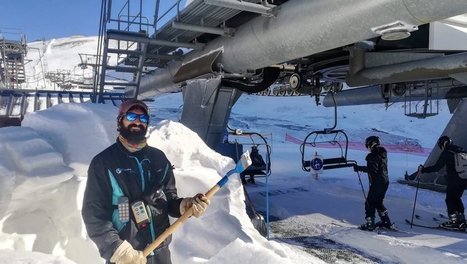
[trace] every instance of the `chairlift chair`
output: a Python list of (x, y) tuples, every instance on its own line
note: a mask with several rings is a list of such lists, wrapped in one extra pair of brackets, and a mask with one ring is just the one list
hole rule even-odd
[[(247, 169), (242, 172), (242, 175), (250, 175), (251, 178), (256, 175), (261, 176), (269, 176), (271, 173), (271, 147), (268, 142), (264, 136), (258, 133), (254, 132), (242, 132), (241, 134), (237, 134), (235, 132), (228, 134), (239, 137), (248, 137), (251, 142), (241, 142), (237, 137), (236, 144), (240, 144), (250, 147), (250, 158), (252, 159), (252, 163)], [(262, 142), (258, 142), (255, 138), (259, 139)]]
[[(340, 150), (340, 155), (336, 157), (332, 158), (324, 158), (323, 160), (322, 169), (324, 170), (341, 168), (348, 167), (352, 167), (356, 162), (352, 160), (347, 160), (348, 141), (348, 137), (346, 133), (342, 130), (328, 130), (324, 129), (326, 130), (314, 131), (308, 134), (305, 138), (303, 142), (300, 146), (302, 166), (302, 170), (309, 172), (311, 171), (312, 160), (305, 160), (305, 157), (310, 157), (313, 155), (306, 154), (306, 147), (309, 146), (313, 148), (320, 148), (322, 144), (329, 144)], [(324, 140), (321, 138), (329, 138), (328, 140)]]
[(271, 147), (266, 138), (261, 134), (254, 132), (245, 132), (243, 131), (230, 129), (229, 135), (229, 139), (221, 143), (217, 147), (217, 151), (222, 154), (230, 157), (237, 161), (245, 149), (249, 149), (251, 153), (250, 154), (253, 163), (241, 174), (241, 176), (250, 175), (250, 177), (257, 175), (260, 176), (269, 176), (271, 173)]
[[(348, 141), (348, 137), (346, 133), (342, 130), (335, 129), (337, 125), (337, 104), (335, 98), (335, 93), (332, 89), (330, 93), (332, 97), (334, 105), (334, 124), (332, 127), (317, 131), (313, 131), (306, 136), (303, 142), (300, 146), (302, 167), (304, 171), (310, 172), (312, 167), (312, 160), (305, 160), (305, 154), (306, 146), (310, 146), (314, 148), (319, 148), (321, 144), (330, 144), (340, 149), (340, 156), (333, 158), (326, 158), (322, 160), (322, 170), (342, 168), (347, 167), (351, 167), (355, 165), (356, 161), (347, 160)], [(323, 137), (332, 138), (324, 141), (318, 139)], [(338, 140), (342, 138), (342, 142)], [(306, 156), (311, 157), (311, 154)]]

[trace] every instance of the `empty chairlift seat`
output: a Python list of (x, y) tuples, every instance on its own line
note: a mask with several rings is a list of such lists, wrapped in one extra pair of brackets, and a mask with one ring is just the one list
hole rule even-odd
[[(322, 159), (322, 169), (324, 170), (351, 167), (356, 163), (355, 161), (347, 160), (348, 138), (346, 134), (343, 130), (323, 130), (321, 131), (314, 131), (308, 134), (301, 145), (300, 148), (302, 160), (302, 169), (307, 172), (311, 171), (312, 167), (312, 160), (306, 160), (305, 157), (312, 157), (312, 155), (306, 153), (318, 153), (317, 149), (336, 149), (338, 153), (334, 157)], [(309, 149), (307, 152), (307, 148)]]

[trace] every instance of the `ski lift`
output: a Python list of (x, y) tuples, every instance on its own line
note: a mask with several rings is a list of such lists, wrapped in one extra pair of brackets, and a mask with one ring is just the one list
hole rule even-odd
[(238, 130), (232, 130), (228, 135), (236, 137), (234, 143), (249, 147), (250, 149), (250, 157), (253, 163), (245, 170), (244, 170), (241, 175), (243, 179), (245, 175), (250, 175), (250, 180), (254, 183), (254, 175), (263, 176), (269, 176), (271, 173), (271, 147), (268, 142), (264, 136), (258, 133), (254, 132), (246, 132), (236, 129)]
[(239, 129), (235, 129), (227, 128), (229, 129), (224, 136), (223, 142), (217, 146), (217, 150), (222, 154), (226, 155), (232, 158), (236, 161), (243, 152), (244, 148), (249, 148), (250, 152), (250, 157), (252, 160), (252, 164), (245, 170), (241, 174), (242, 182), (246, 174), (250, 176), (250, 180), (254, 183), (254, 176), (269, 176), (271, 173), (271, 147), (266, 137), (261, 134), (254, 132), (246, 132)]
[[(241, 173), (242, 183), (247, 183), (244, 181), (245, 175), (249, 175), (251, 180), (256, 175), (266, 176), (266, 222), (262, 215), (257, 212), (249, 198), (245, 188), (244, 189), (246, 199), (245, 201), (247, 212), (254, 226), (261, 234), (267, 238), (269, 238), (269, 203), (268, 178), (271, 173), (271, 155), (272, 151), (267, 139), (268, 137), (272, 140), (272, 134), (264, 135), (254, 132), (244, 132), (239, 129), (234, 130), (229, 127), (224, 133), (223, 140), (216, 147), (216, 151), (221, 154), (232, 158), (236, 163), (239, 160), (245, 146), (251, 147), (250, 157), (252, 160), (252, 164)], [(265, 154), (265, 160), (261, 154), (261, 153)]]
[[(300, 146), (301, 155), (302, 163), (302, 169), (305, 171), (310, 172), (312, 168), (318, 170), (322, 168), (323, 170), (341, 168), (347, 167), (351, 167), (357, 162), (347, 160), (348, 140), (347, 134), (342, 130), (324, 130), (322, 131), (314, 131), (308, 134), (305, 138), (303, 142)], [(311, 160), (305, 160), (305, 157), (310, 157), (313, 155), (306, 155), (306, 147), (308, 146), (314, 148), (333, 148), (339, 150), (339, 155), (335, 155), (338, 157), (330, 158), (325, 158), (318, 162)], [(311, 153), (315, 153), (318, 151), (314, 151)]]
[[(347, 134), (342, 130), (336, 130), (337, 122), (337, 104), (334, 95), (334, 91), (330, 91), (334, 104), (334, 123), (333, 127), (323, 129), (325, 130), (314, 131), (308, 134), (300, 146), (302, 169), (308, 172), (312, 169), (316, 171), (323, 170), (350, 167), (354, 166), (357, 162), (347, 160), (348, 140)], [(311, 157), (311, 155), (305, 155), (307, 145), (316, 148), (336, 148), (340, 150), (340, 155), (334, 158), (327, 158), (321, 159), (316, 157), (311, 160), (305, 160), (305, 157)], [(318, 153), (316, 151), (312, 153)]]

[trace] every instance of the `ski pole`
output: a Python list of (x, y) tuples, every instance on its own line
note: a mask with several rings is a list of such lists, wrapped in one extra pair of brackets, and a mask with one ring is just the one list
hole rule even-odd
[[(143, 253), (146, 257), (159, 246), (162, 242), (179, 228), (187, 219), (193, 215), (193, 209), (191, 206), (187, 211), (170, 226), (150, 244), (144, 249)], [(252, 164), (248, 151), (247, 151), (241, 155), (240, 159), (237, 163), (235, 168), (226, 173), (226, 175), (213, 186), (205, 195), (209, 199), (223, 186), (227, 183), (229, 176), (235, 173), (239, 173), (243, 172), (246, 168)]]
[(418, 169), (417, 175), (417, 179), (416, 192), (414, 201), (412, 214), (411, 219), (410, 226), (412, 229), (413, 223), (414, 215), (416, 204), (418, 193), (420, 179), (420, 175), (421, 171), (419, 170)]
[[(359, 181), (361, 187), (365, 202), (365, 206), (366, 206), (368, 201), (367, 200), (367, 199), (364, 188), (361, 178), (360, 174), (358, 170), (355, 170), (357, 173)], [(349, 159), (349, 162), (354, 163), (354, 166), (357, 166), (358, 165), (357, 162), (352, 160), (351, 162)]]
[[(355, 170), (355, 172), (357, 172), (358, 177), (359, 181), (362, 191), (365, 201), (366, 204), (367, 200), (363, 184), (361, 178), (360, 174), (358, 170)], [(353, 164), (354, 167), (358, 165), (358, 163), (356, 161), (352, 160), (348, 160), (349, 165), (350, 164)]]
[(357, 171), (358, 179), (359, 177), (359, 182), (361, 186), (362, 192), (365, 200), (365, 204), (367, 200), (365, 192), (362, 181), (360, 175), (359, 171)]

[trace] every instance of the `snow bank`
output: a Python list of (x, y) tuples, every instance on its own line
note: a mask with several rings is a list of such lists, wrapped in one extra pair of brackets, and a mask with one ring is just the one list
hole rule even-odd
[[(117, 135), (116, 128), (116, 118), (117, 108), (110, 105), (85, 104), (61, 104), (46, 110), (26, 115), (22, 127), (0, 129), (0, 137), (4, 143), (0, 144), (0, 148), (5, 150), (5, 158), (0, 161), (0, 171), (5, 172), (0, 178), (2, 191), (0, 203), (1, 215), (0, 249), (8, 249), (2, 253), (10, 262), (25, 261), (33, 255), (20, 256), (19, 251), (31, 251), (65, 257), (78, 263), (97, 263), (102, 262), (94, 245), (86, 236), (80, 213), (82, 199), (89, 162), (98, 153), (114, 142)], [(302, 252), (294, 250), (285, 245), (267, 241), (254, 228), (246, 213), (243, 190), (238, 175), (233, 175), (227, 185), (214, 196), (206, 213), (200, 218), (190, 218), (175, 234), (171, 246), (173, 263), (227, 263), (250, 262), (254, 259), (264, 260), (264, 263), (315, 263), (319, 261)], [(230, 158), (224, 157), (210, 149), (195, 133), (177, 122), (163, 121), (150, 129), (148, 144), (162, 149), (174, 165), (179, 197), (192, 196), (199, 192), (207, 192), (228, 171), (234, 167), (234, 162)], [(50, 261), (58, 263), (71, 263), (56, 258), (50, 257)], [(31, 176), (40, 169), (44, 177)], [(250, 254), (243, 254), (246, 249)]]

